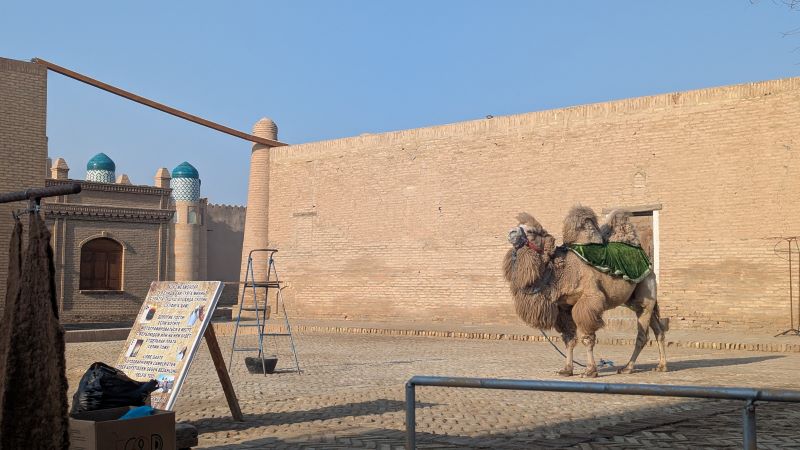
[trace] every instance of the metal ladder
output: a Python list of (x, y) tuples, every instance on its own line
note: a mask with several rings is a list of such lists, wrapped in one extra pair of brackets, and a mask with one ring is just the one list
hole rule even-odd
[[(264, 348), (264, 338), (269, 337), (289, 337), (297, 373), (301, 373), (300, 367), (294, 340), (284, 301), (282, 296), (283, 284), (278, 278), (273, 255), (279, 250), (275, 249), (254, 249), (249, 252), (247, 268), (239, 305), (239, 309), (235, 325), (228, 367), (229, 371), (232, 365), (234, 352), (243, 351), (258, 351), (258, 356), (261, 360), (263, 374), (267, 375)], [(269, 316), (269, 294), (271, 289), (276, 291), (275, 300), (275, 314), (282, 313), (286, 332), (267, 332), (267, 320)], [(258, 347), (236, 347), (239, 327), (251, 327), (256, 328), (258, 335)], [(267, 253), (267, 279), (263, 281), (255, 281), (253, 254), (257, 253)], [(254, 313), (254, 319), (246, 317), (242, 319), (242, 311)], [(252, 303), (246, 304), (248, 290), (252, 297)], [(263, 288), (263, 300), (259, 300), (258, 292)]]

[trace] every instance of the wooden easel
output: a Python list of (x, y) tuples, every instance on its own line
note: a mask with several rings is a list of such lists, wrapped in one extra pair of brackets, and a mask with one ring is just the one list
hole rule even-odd
[(228, 404), (233, 417), (235, 421), (243, 422), (244, 420), (238, 401), (235, 394), (232, 382), (224, 361), (212, 323), (209, 323), (204, 333), (204, 337), (210, 353), (221, 384)]

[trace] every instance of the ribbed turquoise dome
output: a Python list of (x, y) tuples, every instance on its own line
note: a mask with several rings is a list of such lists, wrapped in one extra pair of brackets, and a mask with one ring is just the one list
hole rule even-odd
[(188, 178), (199, 179), (199, 174), (195, 167), (189, 163), (184, 161), (172, 170), (172, 178)]
[(98, 153), (89, 160), (86, 166), (87, 170), (96, 170), (115, 171), (115, 164), (112, 159), (103, 153)]

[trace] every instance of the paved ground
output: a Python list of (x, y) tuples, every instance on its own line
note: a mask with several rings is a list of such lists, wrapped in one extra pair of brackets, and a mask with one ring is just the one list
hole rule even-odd
[[(297, 336), (303, 375), (287, 372), (264, 376), (248, 374), (241, 361), (233, 366), (233, 378), (247, 422), (232, 421), (205, 346), (197, 357), (176, 406), (178, 420), (193, 423), (200, 431), (200, 447), (216, 449), (250, 448), (255, 449), (280, 448), (322, 449), (365, 448), (388, 449), (402, 448), (404, 440), (404, 383), (411, 375), (441, 375), (529, 379), (561, 379), (553, 373), (561, 366), (560, 358), (547, 343), (422, 337), (307, 333)], [(418, 387), (417, 396), (418, 448), (521, 448), (720, 448), (741, 446), (741, 403), (649, 397), (499, 391)], [(800, 354), (670, 348), (670, 373), (649, 372), (656, 359), (656, 348), (646, 348), (640, 360), (643, 371), (632, 375), (618, 375), (604, 368), (598, 382), (622, 382), (774, 387), (800, 389), (796, 370), (800, 365)], [(759, 446), (765, 448), (800, 448), (800, 405), (760, 404), (757, 409)], [(84, 370), (95, 360), (113, 362), (125, 343), (113, 342), (67, 344), (69, 384), (74, 387)], [(600, 346), (597, 354), (620, 365), (626, 361), (630, 348), (619, 346)], [(289, 356), (282, 352), (278, 369), (289, 367)], [(229, 348), (229, 338), (221, 338), (222, 349)]]

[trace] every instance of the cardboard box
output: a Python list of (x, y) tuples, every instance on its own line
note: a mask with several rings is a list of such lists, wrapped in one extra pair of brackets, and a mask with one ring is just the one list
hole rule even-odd
[(121, 407), (80, 413), (69, 419), (70, 433), (70, 450), (176, 450), (175, 425), (175, 413), (171, 411), (155, 410), (155, 414), (146, 417), (124, 420), (117, 420), (129, 410), (135, 407)]

